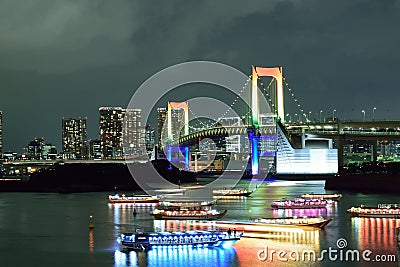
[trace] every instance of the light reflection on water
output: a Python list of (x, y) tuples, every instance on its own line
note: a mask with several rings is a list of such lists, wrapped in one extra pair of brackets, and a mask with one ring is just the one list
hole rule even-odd
[[(332, 209), (312, 210), (272, 210), (270, 206), (273, 200), (285, 198), (294, 198), (304, 193), (325, 193), (322, 182), (285, 184), (275, 185), (264, 183), (249, 198), (225, 199), (218, 202), (215, 208), (229, 211), (223, 220), (241, 220), (250, 218), (315, 215), (333, 218), (332, 222), (325, 229), (302, 233), (287, 233), (283, 231), (276, 235), (266, 235), (262, 238), (244, 238), (228, 249), (212, 248), (207, 249), (197, 248), (183, 252), (156, 251), (120, 253), (116, 245), (116, 239), (121, 232), (130, 232), (139, 227), (147, 231), (161, 230), (162, 227), (170, 229), (190, 229), (190, 225), (180, 221), (170, 222), (156, 221), (148, 214), (155, 206), (114, 205), (108, 204), (108, 192), (69, 194), (5, 193), (0, 194), (0, 240), (0, 252), (1, 266), (55, 266), (59, 267), (82, 266), (157, 266), (214, 266), (218, 265), (235, 266), (298, 266), (298, 262), (262, 262), (257, 259), (257, 250), (267, 246), (271, 249), (294, 250), (304, 251), (310, 247), (319, 252), (330, 247), (337, 248), (336, 243), (339, 238), (347, 239), (349, 249), (371, 250), (388, 254), (396, 251), (395, 236), (395, 228), (400, 226), (400, 220), (388, 219), (351, 218), (346, 212), (348, 208), (359, 205), (374, 206), (381, 203), (400, 203), (400, 196), (380, 194), (359, 194), (342, 192), (343, 198)], [(374, 263), (362, 262), (301, 262), (300, 265), (313, 266), (374, 266)], [(92, 233), (88, 228), (88, 215), (93, 215), (95, 227)], [(137, 215), (133, 216), (133, 207), (136, 207)], [(385, 266), (396, 266), (398, 263), (389, 263)]]
[(396, 228), (400, 226), (400, 219), (384, 218), (352, 218), (352, 223), (353, 229), (359, 241), (359, 250), (366, 250), (368, 249), (375, 252), (388, 252), (395, 253), (396, 243)]
[[(283, 198), (294, 198), (304, 193), (325, 193), (322, 182), (279, 182), (275, 185), (269, 184), (260, 188), (249, 198), (231, 198), (220, 199), (215, 207), (221, 210), (227, 209), (228, 213), (222, 220), (241, 219), (248, 219), (252, 217), (279, 217), (302, 216), (322, 216), (326, 218), (334, 218), (333, 222), (327, 226), (326, 230), (312, 229), (281, 230), (274, 233), (257, 234), (255, 238), (243, 238), (230, 249), (214, 248), (196, 248), (151, 250), (146, 252), (115, 252), (115, 266), (174, 266), (193, 265), (197, 264), (215, 266), (236, 266), (319, 266), (333, 265), (370, 266), (365, 262), (353, 262), (347, 263), (323, 261), (284, 262), (276, 260), (261, 262), (257, 257), (257, 253), (266, 247), (270, 250), (290, 252), (295, 250), (300, 254), (304, 251), (312, 250), (318, 255), (329, 247), (336, 248), (336, 241), (342, 237), (348, 239), (350, 248), (367, 249), (379, 248), (386, 252), (391, 251), (395, 248), (394, 239), (394, 233), (395, 225), (389, 221), (378, 222), (353, 219), (344, 211), (352, 205), (355, 205), (354, 199), (368, 199), (375, 202), (379, 200), (379, 196), (373, 196), (369, 198), (364, 195), (346, 196), (339, 203), (323, 209), (271, 209), (270, 205), (273, 200)], [(145, 207), (138, 211), (138, 215), (132, 220), (132, 207), (126, 206), (110, 206), (110, 210), (117, 209), (119, 214), (115, 225), (119, 225), (119, 232), (123, 230), (125, 225), (132, 228), (132, 222), (139, 222), (144, 229), (150, 231), (172, 231), (207, 230), (206, 227), (191, 224), (189, 221), (170, 220), (170, 221), (148, 219), (148, 213), (155, 207)], [(376, 246), (371, 246), (376, 238), (381, 239)], [(385, 233), (385, 229), (392, 229)]]

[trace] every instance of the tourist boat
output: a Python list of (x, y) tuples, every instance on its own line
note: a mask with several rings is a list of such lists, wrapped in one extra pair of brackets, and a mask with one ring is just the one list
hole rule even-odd
[(286, 226), (307, 227), (314, 227), (323, 229), (324, 227), (332, 221), (332, 218), (328, 219), (326, 219), (322, 217), (283, 217), (281, 218), (261, 218), (253, 219), (253, 222), (256, 223), (268, 225), (279, 225)]
[(215, 201), (203, 201), (199, 202), (193, 201), (164, 201), (160, 203), (158, 208), (154, 210), (150, 213), (156, 219), (179, 220), (213, 220), (222, 218), (228, 211), (221, 212), (215, 209), (212, 209), (212, 207), (215, 203)]
[[(246, 233), (255, 232), (260, 233), (265, 232), (269, 232), (273, 230), (277, 230), (287, 228), (318, 228), (322, 229), (332, 221), (332, 219), (326, 219), (322, 217), (285, 217), (281, 218), (261, 218), (246, 220), (219, 221), (211, 222), (211, 225), (207, 225), (208, 227), (212, 227), (220, 229), (238, 229)], [(193, 221), (192, 224), (197, 225), (204, 225), (205, 222)]]
[(212, 206), (217, 202), (212, 200), (210, 201), (195, 201), (188, 199), (181, 199), (179, 200), (165, 200), (159, 203), (159, 208), (171, 210), (177, 210), (186, 208), (187, 209), (204, 209)]
[(159, 202), (161, 199), (162, 198), (157, 196), (143, 195), (139, 195), (127, 196), (124, 194), (123, 193), (120, 197), (119, 193), (114, 195), (109, 195), (109, 202), (112, 203), (133, 203), (137, 204), (142, 203), (159, 203)]
[(309, 199), (297, 198), (293, 200), (288, 200), (284, 199), (279, 201), (273, 201), (271, 207), (275, 209), (300, 209), (321, 208), (325, 208), (335, 203), (334, 202), (333, 200), (321, 199)]
[(398, 204), (381, 204), (377, 206), (379, 207), (366, 207), (362, 205), (358, 207), (352, 207), (346, 211), (354, 217), (364, 217), (385, 218), (391, 218), (400, 219), (400, 205)]
[(165, 210), (159, 210), (157, 209), (153, 211), (149, 214), (153, 215), (155, 219), (162, 220), (214, 220), (222, 218), (227, 212), (227, 210), (226, 210), (222, 212), (219, 211), (214, 209), (210, 210), (181, 210), (177, 211)]
[(253, 191), (249, 191), (244, 189), (220, 189), (218, 190), (213, 190), (213, 195), (216, 196), (226, 197), (235, 196), (244, 196), (248, 197)]
[(186, 231), (184, 232), (152, 232), (146, 233), (142, 232), (130, 233), (124, 233), (119, 236), (117, 240), (119, 246), (121, 250), (146, 250), (156, 248), (170, 247), (175, 248), (183, 247), (187, 246), (192, 247), (223, 247), (231, 245), (240, 239), (243, 233), (237, 233), (217, 231)]
[(320, 194), (309, 193), (301, 195), (301, 198), (308, 199), (328, 199), (332, 200), (337, 201), (342, 198), (342, 194)]

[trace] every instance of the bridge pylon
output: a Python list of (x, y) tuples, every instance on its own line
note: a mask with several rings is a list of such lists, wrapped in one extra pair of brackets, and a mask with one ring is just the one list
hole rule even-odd
[(252, 97), (251, 101), (252, 109), (252, 125), (258, 125), (260, 111), (259, 102), (259, 90), (257, 84), (258, 77), (273, 77), (276, 81), (276, 97), (275, 101), (277, 108), (278, 117), (283, 123), (285, 118), (284, 105), (283, 75), (282, 67), (268, 67), (270, 68), (252, 66), (252, 93), (251, 97)]

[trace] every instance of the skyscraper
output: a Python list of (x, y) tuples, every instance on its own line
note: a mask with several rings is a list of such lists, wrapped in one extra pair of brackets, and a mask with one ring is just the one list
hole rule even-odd
[(124, 109), (120, 107), (99, 107), (100, 119), (100, 140), (103, 158), (116, 158), (129, 157), (143, 154), (144, 142), (144, 130), (141, 126), (141, 109)]
[(122, 157), (123, 150), (122, 147), (122, 133), (124, 110), (120, 107), (100, 107), (99, 110), (100, 119), (99, 117), (100, 139), (102, 154), (102, 158), (115, 158)]
[(124, 155), (126, 157), (132, 157), (145, 154), (144, 137), (144, 129), (141, 125), (141, 109), (124, 109), (123, 129)]
[(2, 111), (0, 111), (0, 158), (2, 158)]
[(64, 158), (69, 159), (81, 159), (87, 157), (87, 146), (86, 142), (87, 130), (87, 117), (83, 118), (70, 118), (68, 119), (62, 118), (62, 146)]
[(153, 151), (155, 143), (155, 135), (154, 130), (150, 125), (146, 125), (145, 130), (145, 143), (146, 151), (151, 153)]

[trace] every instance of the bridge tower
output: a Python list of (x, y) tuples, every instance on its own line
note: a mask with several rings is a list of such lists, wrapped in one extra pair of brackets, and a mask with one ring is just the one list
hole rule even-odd
[(257, 83), (258, 77), (273, 77), (276, 82), (276, 97), (275, 101), (277, 108), (278, 117), (283, 124), (285, 118), (284, 107), (284, 97), (283, 82), (283, 78), (282, 67), (268, 67), (270, 68), (258, 67), (252, 66), (252, 97), (251, 101), (252, 109), (252, 125), (258, 125), (259, 116), (260, 112), (259, 101), (259, 95)]
[[(189, 170), (190, 159), (189, 158), (189, 147), (184, 147), (183, 150), (185, 151), (180, 151), (180, 147), (172, 147), (171, 144), (173, 141), (177, 141), (179, 138), (180, 132), (183, 127), (185, 136), (189, 134), (189, 127), (188, 106), (188, 102), (186, 101), (184, 102), (168, 102), (167, 117), (167, 137), (168, 141), (167, 148), (167, 159), (172, 162), (173, 157), (173, 153), (179, 152), (183, 152), (185, 157), (185, 170)], [(182, 128), (182, 123), (184, 124)]]
[(273, 77), (276, 82), (276, 97), (275, 101), (277, 108), (278, 118), (284, 123), (284, 101), (283, 82), (282, 67), (272, 67), (268, 68), (252, 66), (252, 90), (251, 95), (252, 117), (252, 124), (248, 131), (248, 135), (251, 147), (251, 170), (253, 175), (258, 175), (260, 171), (259, 162), (260, 161), (259, 148), (260, 135), (259, 130), (260, 108), (259, 92), (258, 83), (258, 77)]

